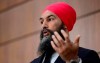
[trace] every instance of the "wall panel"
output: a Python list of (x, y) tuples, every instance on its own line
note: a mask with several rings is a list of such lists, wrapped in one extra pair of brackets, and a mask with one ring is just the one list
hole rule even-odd
[[(85, 47), (87, 48), (96, 50), (98, 53), (100, 50), (100, 45), (99, 47), (100, 42), (100, 38), (99, 40), (100, 34), (100, 17), (99, 19), (100, 13), (100, 0), (67, 0), (34, 0), (30, 0), (29, 2), (28, 0), (27, 2), (9, 9), (9, 10), (4, 11), (0, 13), (0, 63), (28, 63), (33, 60), (33, 59), (37, 57), (37, 50), (39, 43), (39, 35), (41, 28), (41, 26), (38, 20), (42, 12), (43, 8), (49, 4), (60, 1), (65, 1), (71, 5), (76, 10), (78, 19), (73, 30), (73, 31), (70, 32), (71, 36), (70, 36), (72, 41), (73, 41), (76, 35), (79, 34), (81, 35), (80, 44), (80, 46)], [(5, 4), (4, 6), (2, 2), (2, 7), (0, 3), (0, 5), (3, 9), (3, 7), (5, 8), (10, 5), (12, 5), (15, 3), (9, 4)], [(8, 0), (14, 2), (16, 2), (13, 0)], [(25, 1), (27, 0), (22, 0), (19, 2), (23, 1)], [(3, 1), (7, 2), (6, 0)], [(17, 0), (18, 2), (20, 1), (18, 0)], [(84, 17), (81, 17), (82, 16)]]

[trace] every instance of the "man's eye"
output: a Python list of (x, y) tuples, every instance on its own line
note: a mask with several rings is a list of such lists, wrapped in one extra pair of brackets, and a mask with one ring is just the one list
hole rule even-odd
[(50, 21), (54, 20), (54, 18), (49, 18), (48, 21)]
[(42, 25), (44, 20), (42, 18), (41, 17), (39, 20), (39, 21)]
[(40, 23), (43, 24), (43, 20), (39, 20)]
[(41, 24), (43, 24), (43, 21), (40, 21)]

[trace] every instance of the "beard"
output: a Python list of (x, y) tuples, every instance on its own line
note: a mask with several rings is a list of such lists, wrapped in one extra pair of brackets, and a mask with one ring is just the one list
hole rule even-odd
[[(52, 35), (54, 35), (54, 31), (50, 30), (51, 29), (44, 28), (42, 31), (41, 29), (40, 38), (40, 43), (38, 48), (38, 52), (40, 55), (46, 52), (47, 53), (51, 54), (55, 52), (53, 48), (52, 47), (50, 42), (52, 41)], [(64, 39), (63, 35), (61, 34), (60, 30), (63, 29), (63, 25), (62, 24), (59, 28), (59, 29), (56, 30), (63, 39)], [(44, 29), (45, 30), (50, 33), (48, 34), (50, 35), (44, 36), (43, 33)]]

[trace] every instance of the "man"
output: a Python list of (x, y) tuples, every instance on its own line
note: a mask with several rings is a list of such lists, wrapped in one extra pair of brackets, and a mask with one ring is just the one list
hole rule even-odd
[(80, 47), (79, 46), (79, 42), (80, 36), (78, 35), (72, 43), (69, 37), (69, 33), (72, 29), (76, 21), (76, 13), (74, 9), (66, 3), (64, 2), (58, 2), (53, 4), (52, 4), (48, 6), (44, 9), (43, 13), (40, 18), (39, 20), (41, 24), (42, 28), (42, 30), (40, 36), (40, 43), (38, 51), (40, 54), (41, 55), (30, 63), (100, 63), (100, 61), (99, 57), (95, 51), (87, 49)]

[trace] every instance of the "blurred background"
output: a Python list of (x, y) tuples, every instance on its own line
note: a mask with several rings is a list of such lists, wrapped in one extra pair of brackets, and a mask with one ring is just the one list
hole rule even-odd
[(38, 19), (39, 19), (40, 16), (43, 9), (48, 5), (52, 3), (60, 1), (64, 1), (71, 5), (76, 11), (77, 13), (77, 21), (73, 29), (70, 33), (70, 37), (72, 41), (73, 41), (76, 35), (79, 34), (81, 35), (80, 44), (81, 47), (85, 47), (86, 48), (95, 50), (100, 56), (100, 0), (0, 0), (0, 63), (28, 63), (33, 60), (33, 59), (37, 57), (37, 50), (39, 42), (39, 35), (41, 28), (40, 24)]

